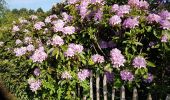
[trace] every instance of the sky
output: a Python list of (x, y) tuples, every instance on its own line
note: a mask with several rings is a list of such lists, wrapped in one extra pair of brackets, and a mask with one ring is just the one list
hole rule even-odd
[(17, 8), (15, 9), (25, 8), (32, 9), (36, 10), (36, 9), (41, 7), (44, 11), (45, 11), (49, 10), (52, 6), (54, 4), (63, 1), (61, 0), (5, 0), (7, 3), (7, 5), (9, 9), (12, 9)]

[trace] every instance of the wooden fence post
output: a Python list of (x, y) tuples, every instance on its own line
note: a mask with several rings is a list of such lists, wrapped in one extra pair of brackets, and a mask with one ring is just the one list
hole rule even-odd
[(114, 100), (115, 96), (115, 88), (113, 86), (112, 91), (112, 100)]
[(96, 73), (96, 100), (100, 100), (100, 89), (99, 86), (100, 88), (100, 84), (99, 81), (100, 83), (100, 78), (98, 73)]
[(91, 70), (90, 79), (90, 100), (93, 100), (93, 72)]
[(104, 100), (107, 100), (107, 82), (106, 75), (104, 73), (103, 84), (103, 90)]
[(120, 96), (120, 100), (125, 100), (125, 87), (123, 86), (121, 87)]
[(152, 97), (150, 93), (148, 93), (148, 97), (147, 100), (152, 100)]
[(133, 89), (133, 100), (138, 100), (138, 95), (136, 87)]

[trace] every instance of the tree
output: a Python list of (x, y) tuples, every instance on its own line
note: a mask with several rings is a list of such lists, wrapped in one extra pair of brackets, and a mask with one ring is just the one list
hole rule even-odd
[(5, 0), (0, 0), (0, 17), (2, 17), (7, 7), (6, 8), (6, 4)]
[(43, 13), (44, 12), (42, 8), (38, 8), (36, 12), (39, 13)]

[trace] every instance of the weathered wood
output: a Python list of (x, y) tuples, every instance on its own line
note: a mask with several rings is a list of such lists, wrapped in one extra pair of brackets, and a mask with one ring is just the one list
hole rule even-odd
[(87, 97), (85, 96), (83, 96), (83, 100), (87, 100)]
[(112, 88), (112, 100), (114, 100), (115, 96), (115, 90), (116, 89)]
[(170, 100), (170, 94), (167, 94), (166, 99), (166, 100)]
[(99, 81), (100, 83), (100, 79), (99, 74), (96, 74), (96, 100), (100, 100), (100, 87), (99, 89), (100, 86)]
[(106, 75), (104, 73), (103, 84), (103, 92), (104, 100), (107, 100), (107, 82)]
[(150, 93), (149, 92), (147, 100), (152, 100), (152, 97)]
[(136, 87), (133, 89), (133, 100), (138, 100), (138, 95)]
[(90, 77), (90, 100), (93, 100), (93, 72), (91, 72)]
[(125, 87), (123, 86), (121, 87), (120, 96), (120, 100), (125, 100)]

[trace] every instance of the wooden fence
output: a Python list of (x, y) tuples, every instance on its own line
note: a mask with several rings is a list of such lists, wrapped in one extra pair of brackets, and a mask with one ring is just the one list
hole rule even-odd
[[(107, 81), (106, 75), (105, 74), (102, 78), (102, 80), (99, 79), (101, 79), (99, 75), (97, 73), (95, 78), (94, 79), (92, 72), (90, 76), (90, 100), (94, 100), (95, 97), (95, 100), (113, 100), (117, 100), (115, 99), (116, 95), (116, 89), (112, 88), (111, 94), (110, 92), (108, 93)], [(125, 95), (126, 97), (125, 88), (123, 85), (120, 89), (119, 97), (120, 99), (118, 100), (126, 100)], [(138, 93), (137, 88), (134, 87), (133, 90), (132, 99), (130, 100), (138, 100)], [(152, 97), (150, 93), (147, 94), (147, 99), (144, 100), (155, 100), (153, 99), (152, 98)], [(166, 98), (166, 100), (170, 100), (170, 94), (168, 94)], [(87, 97), (85, 96), (84, 95), (82, 100), (87, 100)], [(103, 85), (102, 90), (102, 92), (100, 88), (101, 88), (101, 85), (99, 84), (102, 84)], [(111, 98), (109, 99), (108, 98), (108, 94), (111, 96)], [(80, 89), (78, 91), (80, 96)], [(95, 82), (97, 84), (94, 84), (94, 80)], [(95, 90), (93, 89), (94, 87), (95, 85)], [(101, 97), (100, 95), (102, 95), (102, 99)], [(142, 100), (144, 99), (139, 99)]]

